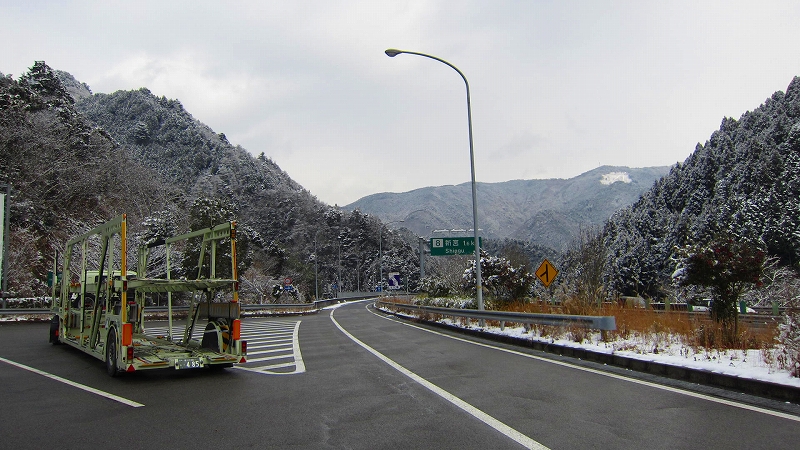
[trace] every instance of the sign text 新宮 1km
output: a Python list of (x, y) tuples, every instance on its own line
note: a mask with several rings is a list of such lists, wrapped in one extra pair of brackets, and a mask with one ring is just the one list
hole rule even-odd
[[(474, 237), (447, 237), (445, 238), (431, 238), (429, 243), (431, 251), (431, 256), (440, 256), (463, 255), (475, 253), (475, 244)], [(482, 244), (482, 237), (478, 243)]]

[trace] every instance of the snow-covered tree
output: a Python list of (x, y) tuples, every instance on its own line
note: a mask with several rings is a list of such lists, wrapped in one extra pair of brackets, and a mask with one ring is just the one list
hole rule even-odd
[(784, 348), (785, 358), (784, 362), (788, 367), (792, 376), (796, 377), (800, 377), (800, 300), (796, 297), (791, 300), (784, 316), (783, 321), (779, 326), (779, 335), (778, 340)]
[(606, 297), (606, 289), (603, 283), (603, 272), (606, 264), (607, 252), (600, 230), (593, 227), (579, 230), (579, 235), (570, 245), (561, 260), (561, 280), (559, 284), (565, 287), (568, 293), (573, 295), (583, 302), (594, 304), (602, 302)]
[[(481, 264), (482, 286), (494, 299), (506, 302), (510, 301), (521, 300), (529, 295), (534, 276), (523, 266), (515, 267), (505, 258), (490, 256), (481, 250)], [(463, 288), (473, 293), (475, 292), (476, 279), (475, 260), (470, 260), (469, 265), (464, 272), (462, 283)]]
[(765, 253), (753, 244), (728, 237), (719, 237), (707, 245), (692, 245), (679, 249), (679, 265), (673, 277), (683, 286), (693, 285), (708, 288), (713, 300), (711, 314), (715, 320), (735, 328), (738, 316), (737, 302), (745, 291), (761, 284)]
[(694, 151), (684, 162), (675, 165), (667, 176), (660, 180), (633, 205), (611, 217), (603, 232), (609, 254), (604, 275), (608, 289), (626, 295), (642, 294), (656, 297), (663, 296), (674, 267), (670, 262), (673, 247), (705, 244), (721, 233), (759, 244), (768, 255), (778, 257), (783, 266), (794, 266), (800, 259), (800, 162), (800, 77), (794, 77), (785, 93), (778, 91), (757, 108), (742, 115), (740, 119), (725, 118), (707, 142), (697, 145)]

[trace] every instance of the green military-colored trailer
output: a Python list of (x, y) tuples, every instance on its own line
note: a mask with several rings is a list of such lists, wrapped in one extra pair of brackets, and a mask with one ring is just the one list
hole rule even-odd
[[(227, 367), (246, 361), (247, 343), (241, 339), (241, 329), (236, 256), (236, 222), (229, 222), (139, 247), (137, 272), (128, 271), (127, 229), (126, 218), (124, 214), (68, 242), (64, 254), (59, 283), (53, 285), (53, 316), (50, 329), (50, 342), (67, 344), (104, 361), (109, 374), (115, 376), (120, 373), (151, 369), (196, 369), (206, 367)], [(147, 295), (166, 293), (169, 310), (168, 333), (160, 336), (147, 335), (144, 326), (144, 311)], [(172, 258), (176, 247), (190, 242), (200, 245), (196, 276), (173, 278)], [(189, 313), (182, 336), (172, 336), (172, 295), (177, 292), (186, 292), (189, 297)], [(148, 277), (149, 260), (154, 250), (160, 250), (166, 261), (166, 270), (161, 270), (162, 277)], [(216, 257), (222, 240), (230, 241), (230, 255), (226, 258)], [(200, 341), (192, 337), (193, 331), (199, 323), (205, 323), (203, 336)], [(217, 270), (217, 259), (231, 263), (228, 270)], [(224, 272), (225, 277), (218, 276), (218, 272)]]

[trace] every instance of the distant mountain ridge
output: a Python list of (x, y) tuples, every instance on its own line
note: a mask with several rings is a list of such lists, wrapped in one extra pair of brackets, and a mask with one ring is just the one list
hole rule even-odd
[[(496, 183), (477, 183), (479, 225), (484, 237), (495, 239), (517, 239), (560, 250), (576, 236), (581, 227), (602, 225), (616, 211), (632, 204), (660, 178), (669, 172), (670, 167), (631, 168), (622, 166), (603, 166), (570, 179), (518, 180)], [(366, 213), (376, 215), (386, 223), (403, 220), (403, 226), (422, 236), (429, 236), (434, 229), (472, 229), (471, 183), (464, 184), (422, 188), (402, 193), (382, 193), (366, 196), (342, 208), (346, 210), (358, 209)]]

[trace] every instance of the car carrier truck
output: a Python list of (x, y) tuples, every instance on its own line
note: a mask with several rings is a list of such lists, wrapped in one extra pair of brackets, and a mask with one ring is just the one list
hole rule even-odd
[[(236, 257), (236, 222), (231, 222), (173, 237), (139, 247), (137, 271), (128, 271), (127, 224), (124, 214), (67, 242), (58, 280), (53, 283), (52, 319), (50, 329), (50, 342), (67, 344), (104, 361), (109, 375), (153, 369), (181, 370), (232, 366), (246, 361), (247, 343), (241, 339), (241, 328)], [(147, 334), (144, 325), (144, 309), (148, 296), (164, 293), (167, 297), (168, 313), (168, 332), (164, 335), (154, 336)], [(173, 294), (180, 293), (190, 307), (182, 335), (173, 336)], [(181, 277), (173, 277), (174, 255), (187, 255), (190, 248), (197, 252), (199, 246), (199, 256), (196, 267), (185, 271)], [(165, 267), (153, 271), (149, 259), (156, 251)], [(204, 327), (201, 339), (192, 338), (196, 327)], [(221, 245), (229, 242), (230, 252), (226, 255)], [(157, 273), (148, 277), (148, 271)]]

